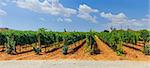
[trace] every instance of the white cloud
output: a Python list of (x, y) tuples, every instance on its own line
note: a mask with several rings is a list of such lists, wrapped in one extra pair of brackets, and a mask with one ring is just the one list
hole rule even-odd
[[(63, 20), (70, 22), (73, 20), (69, 19), (70, 16), (77, 14), (77, 10), (71, 8), (67, 8), (62, 5), (59, 1), (60, 0), (45, 0), (42, 2), (41, 2), (38, 0), (15, 0), (17, 1), (13, 1), (18, 7), (30, 10), (36, 12), (48, 14), (60, 16), (63, 16), (64, 18)], [(90, 7), (84, 4), (82, 5), (80, 5), (79, 8), (78, 15), (76, 15), (82, 19), (93, 22), (93, 23), (97, 23), (96, 16), (92, 16), (91, 13), (95, 13), (99, 11), (97, 9), (93, 9)], [(66, 18), (68, 17), (68, 19), (64, 19)]]
[(0, 9), (0, 17), (7, 15), (7, 12), (3, 11), (5, 10)]
[(27, 9), (37, 12), (41, 13), (45, 13), (53, 15), (61, 15), (65, 17), (68, 17), (74, 14), (76, 14), (77, 11), (73, 9), (64, 7), (60, 2), (59, 4), (59, 0), (46, 0), (43, 2), (38, 1), (40, 0), (18, 0), (14, 2), (14, 4), (15, 2), (17, 6), (21, 8)]
[(58, 17), (57, 22), (67, 22), (68, 23), (72, 22), (72, 19), (68, 18), (59, 18)]
[(112, 13), (108, 13), (102, 12), (101, 11), (100, 16), (107, 19), (113, 23), (119, 24), (126, 23), (127, 16), (123, 13), (121, 13), (114, 15)]
[(99, 11), (97, 9), (93, 9), (90, 7), (84, 4), (82, 5), (80, 5), (79, 8), (79, 14), (77, 16), (82, 19), (93, 22), (93, 23), (97, 23), (96, 16), (92, 16), (91, 13), (97, 13)]
[(2, 9), (2, 6), (6, 6), (6, 3), (1, 0), (0, 1), (0, 17), (7, 15), (7, 12)]
[(127, 26), (141, 28), (141, 27), (144, 28), (149, 28), (150, 22), (150, 17), (147, 16), (147, 17), (140, 19), (129, 19), (124, 13), (120, 13), (116, 14), (117, 15), (110, 13), (106, 13), (102, 12), (101, 11), (100, 16), (107, 19), (111, 22), (111, 25), (117, 25), (121, 24), (123, 26)]
[(44, 18), (40, 18), (41, 21), (46, 21), (46, 19)]
[(58, 18), (57, 21), (58, 22), (63, 22), (63, 19), (62, 18)]
[(145, 18), (139, 19), (134, 19), (128, 20), (128, 24), (130, 25), (137, 26), (145, 26), (145, 27), (150, 25), (150, 18), (146, 17)]
[(64, 21), (68, 22), (72, 22), (72, 19), (68, 18), (65, 18)]

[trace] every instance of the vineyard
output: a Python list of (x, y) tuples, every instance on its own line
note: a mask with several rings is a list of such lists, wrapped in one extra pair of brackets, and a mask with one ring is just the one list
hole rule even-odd
[(68, 31), (61, 32), (47, 31), (46, 29), (42, 28), (41, 28), (37, 31), (21, 31), (13, 30), (1, 31), (0, 34), (0, 60), (28, 60), (28, 59), (32, 60), (37, 59), (37, 60), (42, 59), (47, 59), (45, 60), (52, 59), (70, 59), (89, 60), (150, 60), (150, 56), (149, 58), (150, 52), (150, 31), (146, 30), (135, 31), (131, 30), (114, 30), (110, 32), (107, 31), (97, 32), (92, 31), (88, 32), (66, 32)]

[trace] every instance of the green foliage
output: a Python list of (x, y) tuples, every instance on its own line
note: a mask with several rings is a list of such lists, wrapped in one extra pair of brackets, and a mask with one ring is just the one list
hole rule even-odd
[(117, 31), (115, 30), (110, 33), (108, 32), (100, 32), (102, 33), (98, 34), (99, 38), (109, 45), (109, 47), (111, 47), (115, 52), (116, 50), (117, 55), (122, 55), (123, 54), (122, 43), (123, 45), (122, 39), (123, 41), (122, 36), (122, 31)]
[[(39, 46), (48, 46), (50, 44), (57, 43), (55, 42), (60, 42), (64, 40), (66, 40), (67, 45), (73, 44), (74, 43), (85, 38), (85, 33), (83, 32), (58, 32), (46, 31), (46, 29), (42, 28), (41, 28), (37, 31), (23, 31), (11, 30), (0, 32), (0, 45), (7, 45), (8, 48), (9, 47), (7, 51), (12, 51), (13, 49), (15, 48), (11, 46), (10, 48), (8, 45), (10, 45), (10, 43), (9, 41), (8, 43), (9, 38), (12, 38), (11, 37), (12, 33), (13, 35), (13, 39), (14, 40), (10, 39), (12, 41), (16, 41), (15, 42), (15, 45), (19, 45), (23, 46), (28, 44), (30, 45), (34, 43), (38, 43)], [(11, 43), (12, 46), (14, 43), (13, 44)], [(10, 37), (8, 38), (6, 37)], [(10, 50), (11, 48), (12, 50)]]
[(145, 45), (144, 48), (144, 52), (146, 55), (150, 55), (150, 45)]
[(33, 50), (38, 56), (41, 51), (41, 46), (40, 48), (38, 44), (37, 46), (38, 42), (37, 44), (36, 43), (32, 44)]
[[(58, 42), (64, 41), (63, 42), (65, 43), (62, 49), (62, 53), (66, 55), (69, 48), (68, 47), (69, 45), (74, 43), (80, 40), (82, 40), (86, 38), (86, 43), (87, 43), (86, 47), (87, 51), (91, 53), (95, 51), (95, 47), (94, 46), (96, 42), (95, 43), (95, 39), (94, 35), (96, 35), (102, 40), (106, 43), (115, 51), (116, 51), (117, 55), (122, 55), (123, 53), (122, 44), (125, 43), (130, 43), (135, 45), (138, 42), (136, 41), (142, 40), (146, 42), (149, 42), (150, 38), (150, 32), (146, 30), (137, 31), (127, 30), (128, 31), (120, 30), (114, 30), (111, 32), (100, 32), (102, 33), (93, 32), (92, 30), (89, 32), (67, 32), (65, 28), (64, 31), (65, 32), (58, 32), (46, 31), (46, 29), (42, 28), (41, 28), (37, 31), (21, 31), (11, 30), (0, 32), (0, 45), (5, 45), (7, 54), (8, 53), (11, 53), (16, 51), (16, 46), (19, 45), (25, 45), (29, 44), (38, 43), (39, 46), (45, 46), (51, 44)], [(34, 51), (38, 54), (39, 54), (41, 50), (37, 47), (33, 47)], [(147, 50), (144, 51), (147, 52)]]
[(0, 33), (0, 45), (4, 45), (4, 42), (5, 44), (7, 40), (5, 35), (2, 33)]
[(94, 34), (95, 32), (89, 32), (91, 33), (87, 33), (86, 36), (86, 43), (85, 50), (86, 48), (85, 52), (87, 52), (91, 54), (95, 54), (96, 49), (95, 46), (96, 43), (94, 35), (95, 36), (95, 34)]
[(86, 47), (85, 45), (86, 52), (87, 52), (91, 53), (92, 51), (90, 38), (90, 35), (86, 34)]
[(150, 33), (146, 30), (137, 31), (127, 30), (128, 31), (122, 30), (114, 30), (111, 32), (102, 32), (97, 35), (100, 37), (101, 41), (102, 40), (106, 43), (115, 51), (116, 51), (117, 55), (119, 55), (123, 54), (122, 44), (125, 43), (130, 43), (136, 45), (136, 44), (142, 37), (142, 40), (146, 41), (144, 42), (149, 42), (150, 37)]
[(39, 54), (41, 52), (41, 48), (39, 48), (33, 47), (33, 51), (37, 54)]
[(6, 51), (5, 49), (6, 53), (11, 54), (16, 53), (16, 43), (14, 39), (14, 35), (12, 34), (6, 37), (7, 38), (7, 42), (5, 43)]
[(67, 55), (68, 50), (68, 46), (66, 42), (65, 41), (63, 48), (62, 49), (62, 53), (65, 55)]
[(64, 45), (62, 49), (62, 53), (65, 55), (67, 55), (67, 52), (69, 48), (67, 47), (72, 44), (73, 44), (78, 41), (81, 40), (83, 40), (85, 38), (85, 34), (83, 33), (75, 32), (71, 32), (69, 33), (65, 32), (63, 36), (63, 39)]
[(122, 41), (119, 41), (119, 44), (117, 46), (116, 52), (118, 56), (121, 56), (124, 52), (122, 48), (123, 44), (122, 46)]
[(144, 42), (149, 42), (150, 40), (150, 32), (147, 30), (141, 30), (140, 32), (140, 36)]

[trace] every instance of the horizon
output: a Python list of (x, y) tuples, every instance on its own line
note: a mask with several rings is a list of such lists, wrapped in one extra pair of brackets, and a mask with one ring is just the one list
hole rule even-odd
[[(49, 30), (56, 31), (60, 32), (64, 30), (64, 28), (68, 31), (73, 31), (86, 32), (91, 30), (91, 29), (95, 31), (100, 31), (107, 30), (112, 27), (114, 28), (121, 29), (125, 29), (125, 30), (129, 28), (133, 30), (144, 30), (142, 29), (150, 30), (150, 9), (149, 5), (150, 1), (148, 0), (141, 1), (133, 0), (120, 1), (112, 0), (103, 0), (99, 1), (87, 0), (82, 1), (78, 0), (4, 0), (0, 0), (0, 28), (8, 28), (16, 30), (30, 30), (34, 31), (39, 29), (37, 28), (45, 28)], [(135, 5), (130, 5), (128, 4), (133, 4)]]
[[(112, 28), (101, 30), (103, 31), (98, 31), (90, 29), (89, 31), (77, 31), (77, 30), (70, 31), (64, 28), (64, 30), (62, 31), (56, 31), (49, 29), (43, 28), (46, 30), (44, 31), (50, 32), (48, 31), (57, 32), (64, 32), (65, 29), (67, 32), (90, 32), (90, 31), (95, 32), (102, 32), (106, 30), (107, 31), (111, 31), (115, 29), (115, 30), (119, 30), (128, 31), (128, 30), (137, 31), (145, 30), (150, 31), (150, 30), (146, 29), (135, 30), (128, 28), (130, 29), (118, 29), (114, 28), (110, 29)], [(34, 31), (34, 32), (38, 31), (38, 29), (42, 29), (40, 28), (39, 28), (36, 30), (18, 30), (7, 28), (1, 28), (0, 26), (0, 31), (2, 29), (6, 30), (10, 30), (21, 31)]]

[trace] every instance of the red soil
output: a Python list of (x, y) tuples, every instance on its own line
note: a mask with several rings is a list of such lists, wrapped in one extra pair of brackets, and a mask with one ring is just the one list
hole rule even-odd
[(146, 56), (145, 54), (138, 50), (124, 46), (123, 45), (123, 50), (124, 50), (126, 54), (124, 55), (127, 60), (136, 60), (145, 61), (150, 60), (150, 57)]
[[(63, 55), (61, 51), (62, 51), (61, 46), (60, 48), (54, 49), (56, 47), (49, 47), (46, 49), (50, 50), (55, 49), (52, 51), (51, 51), (47, 53), (46, 54), (44, 48), (42, 49), (43, 53), (42, 51), (41, 55), (36, 55), (33, 51), (19, 54), (17, 55), (11, 55), (7, 54), (4, 52), (0, 52), (0, 60), (47, 60), (54, 59), (52, 60), (67, 59), (83, 60), (97, 60), (95, 61), (102, 60), (133, 60), (140, 61), (138, 60), (142, 61), (141, 60), (147, 61), (145, 60), (150, 60), (150, 57), (149, 57), (145, 55), (140, 51), (133, 48), (127, 47), (128, 46), (123, 46), (123, 50), (125, 51), (125, 55), (121, 56), (117, 56), (115, 52), (106, 44), (100, 40), (97, 36), (95, 36), (98, 49), (100, 49), (100, 54), (92, 55), (88, 54), (90, 53), (85, 52), (85, 47), (83, 47), (87, 44), (82, 40), (77, 42), (76, 43), (69, 46), (69, 54), (65, 55)], [(61, 43), (61, 45), (62, 47), (63, 43)], [(143, 46), (138, 46), (141, 47)]]

